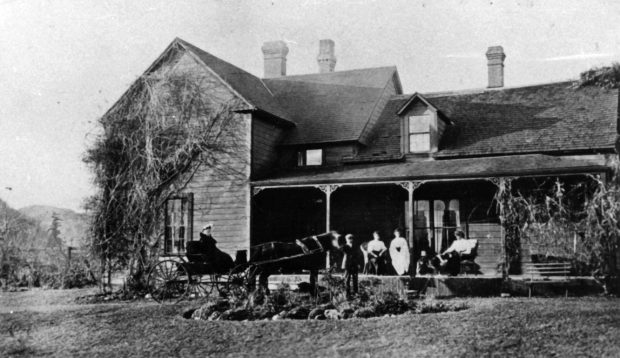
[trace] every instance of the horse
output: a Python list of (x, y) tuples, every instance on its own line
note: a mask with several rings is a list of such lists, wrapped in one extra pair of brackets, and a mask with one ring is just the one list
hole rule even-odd
[(310, 270), (310, 286), (312, 292), (316, 292), (317, 287), (318, 271), (325, 268), (326, 258), (327, 253), (333, 250), (341, 248), (339, 240), (340, 236), (337, 232), (333, 231), (322, 234), (308, 237), (297, 240), (293, 243), (277, 242), (270, 242), (253, 247), (252, 253), (250, 259), (250, 264), (254, 264), (254, 269), (248, 282), (254, 283), (257, 275), (259, 279), (259, 287), (268, 293), (268, 277), (272, 274), (280, 270)]

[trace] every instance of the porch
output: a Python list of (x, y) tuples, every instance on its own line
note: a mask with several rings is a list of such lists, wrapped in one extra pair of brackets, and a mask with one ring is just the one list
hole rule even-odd
[[(443, 252), (455, 239), (454, 232), (461, 228), (469, 238), (478, 240), (477, 263), (483, 276), (492, 277), (498, 273), (498, 265), (504, 262), (504, 236), (494, 198), (499, 188), (510, 182), (515, 190), (535, 190), (545, 185), (552, 185), (557, 178), (570, 185), (585, 182), (590, 174), (606, 172), (607, 168), (599, 161), (537, 155), (523, 156), (412, 162), (319, 169), (311, 172), (305, 171), (283, 177), (253, 182), (251, 216), (251, 245), (272, 241), (288, 241), (326, 231), (337, 230), (342, 234), (354, 234), (358, 245), (371, 239), (373, 231), (377, 230), (388, 247), (396, 228), (403, 229), (411, 249), (411, 273), (422, 250), (433, 253)], [(520, 262), (527, 262), (532, 259), (527, 247), (523, 247)], [(514, 274), (520, 274), (520, 268), (514, 267)], [(332, 262), (339, 262), (339, 257), (332, 257)]]
[[(342, 234), (353, 234), (358, 245), (372, 239), (372, 233), (377, 230), (388, 247), (395, 228), (402, 228), (412, 250), (411, 271), (422, 250), (436, 253), (444, 251), (455, 238), (454, 233), (458, 228), (466, 231), (471, 239), (478, 239), (478, 263), (483, 274), (494, 274), (501, 254), (501, 228), (493, 202), (496, 187), (491, 180), (475, 179), (473, 180), (444, 182), (416, 181), (274, 187), (254, 190), (252, 213), (252, 245), (273, 241), (289, 242), (299, 238), (330, 230), (337, 230)], [(340, 257), (332, 257), (337, 263)], [(385, 274), (394, 274), (388, 270)]]

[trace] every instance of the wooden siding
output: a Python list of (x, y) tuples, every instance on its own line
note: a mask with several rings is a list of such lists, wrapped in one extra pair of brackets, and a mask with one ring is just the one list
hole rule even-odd
[(395, 73), (387, 83), (380, 98), (379, 98), (371, 115), (360, 137), (360, 142), (364, 144), (370, 143), (376, 134), (376, 124), (386, 105), (390, 98), (398, 93), (396, 74)]
[[(194, 198), (193, 213), (193, 239), (198, 240), (201, 229), (208, 223), (214, 223), (213, 235), (218, 242), (218, 247), (229, 254), (234, 258), (237, 250), (249, 249), (249, 221), (250, 189), (249, 185), (250, 167), (250, 126), (251, 116), (247, 114), (235, 114), (232, 118), (234, 131), (238, 134), (235, 140), (225, 144), (234, 146), (236, 154), (232, 155), (222, 153), (215, 159), (227, 167), (225, 173), (221, 170), (215, 170), (204, 165), (199, 167), (186, 185), (179, 189), (180, 193), (192, 193)], [(174, 63), (159, 70), (189, 73), (196, 76), (208, 76), (209, 87), (205, 89), (211, 92), (214, 103), (224, 103), (238, 99), (228, 86), (215, 77), (212, 73), (190, 55), (186, 53), (176, 59)]]
[(251, 177), (254, 179), (261, 178), (273, 170), (278, 160), (278, 153), (276, 147), (282, 139), (284, 132), (282, 128), (270, 122), (258, 115), (252, 115), (252, 172)]
[(481, 272), (485, 275), (493, 275), (498, 273), (497, 268), (499, 262), (500, 262), (502, 251), (502, 237), (503, 233), (500, 223), (470, 223), (468, 226), (468, 232), (469, 238), (478, 240), (478, 256), (475, 261), (481, 268)]

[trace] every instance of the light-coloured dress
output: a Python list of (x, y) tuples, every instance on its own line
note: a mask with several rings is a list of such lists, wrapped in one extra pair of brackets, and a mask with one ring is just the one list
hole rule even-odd
[(406, 239), (402, 237), (396, 237), (391, 241), (389, 250), (392, 263), (395, 270), (398, 275), (402, 275), (408, 271), (410, 263), (410, 256), (408, 244)]

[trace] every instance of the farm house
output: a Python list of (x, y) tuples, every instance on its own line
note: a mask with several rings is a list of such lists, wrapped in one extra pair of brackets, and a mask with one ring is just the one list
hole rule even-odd
[[(211, 167), (199, 167), (167, 202), (163, 236), (166, 254), (183, 254), (187, 242), (198, 238), (199, 231), (207, 223), (213, 223), (218, 246), (234, 257), (238, 252), (268, 241), (293, 241), (298, 238), (331, 230), (354, 234), (359, 240), (369, 240), (373, 231), (378, 230), (383, 238), (389, 239), (394, 228), (403, 228), (415, 257), (423, 247), (439, 252), (450, 246), (457, 228), (478, 241), (478, 262), (484, 275), (493, 275), (502, 254), (503, 233), (493, 199), (499, 187), (509, 181), (517, 190), (529, 190), (559, 180), (574, 187), (597, 175), (603, 178), (609, 172), (618, 125), (618, 91), (596, 87), (578, 88), (571, 81), (514, 88), (504, 87), (504, 65), (506, 56), (501, 46), (489, 47), (486, 53), (489, 80), (481, 89), (436, 93), (403, 93), (397, 67), (383, 67), (336, 71), (335, 43), (330, 40), (320, 40), (317, 73), (287, 76), (287, 45), (280, 40), (263, 44), (264, 73), (261, 79), (180, 39), (175, 39), (146, 72), (181, 72), (209, 78), (217, 85), (209, 88), (215, 99), (240, 102), (233, 117), (237, 135), (235, 141), (241, 160), (232, 164), (243, 176), (214, 176)], [(520, 260), (530, 260), (527, 247)]]

